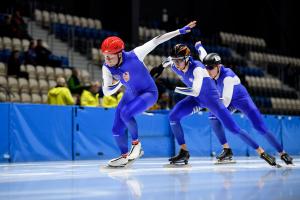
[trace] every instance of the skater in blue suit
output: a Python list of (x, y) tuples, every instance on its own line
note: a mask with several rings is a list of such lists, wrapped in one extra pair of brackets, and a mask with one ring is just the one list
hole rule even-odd
[[(242, 84), (238, 76), (229, 68), (227, 68), (223, 65), (222, 65), (220, 56), (216, 53), (207, 54), (201, 43), (202, 42), (197, 42), (195, 46), (196, 49), (199, 53), (200, 59), (202, 59), (205, 66), (210, 76), (214, 81), (220, 94), (222, 100), (225, 107), (232, 111), (238, 110), (244, 113), (249, 119), (252, 123), (253, 127), (261, 134), (265, 137), (268, 142), (276, 149), (279, 154), (281, 159), (287, 164), (292, 164), (292, 158), (284, 151), (282, 146), (276, 139), (272, 133), (268, 130), (258, 109), (252, 100), (249, 94), (246, 89)], [(231, 159), (233, 155), (232, 151), (227, 142), (223, 126), (220, 120), (213, 114), (211, 114), (210, 119), (211, 126), (215, 133), (219, 141), (223, 145), (223, 150), (220, 155), (216, 158), (220, 161)]]

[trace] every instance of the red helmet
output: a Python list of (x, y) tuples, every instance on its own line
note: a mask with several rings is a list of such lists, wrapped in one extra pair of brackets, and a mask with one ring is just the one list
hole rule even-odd
[(124, 43), (121, 38), (114, 36), (110, 36), (112, 37), (107, 37), (102, 43), (101, 47), (102, 53), (116, 54), (117, 53), (121, 52), (125, 47)]

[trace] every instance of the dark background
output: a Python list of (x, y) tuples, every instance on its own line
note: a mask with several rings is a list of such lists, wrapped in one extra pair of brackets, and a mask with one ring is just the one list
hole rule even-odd
[[(174, 30), (183, 26), (191, 20), (198, 20), (197, 27), (203, 35), (207, 37), (215, 35), (222, 31), (251, 36), (264, 38), (267, 43), (267, 47), (271, 49), (275, 49), (280, 53), (286, 55), (300, 57), (300, 51), (298, 51), (299, 38), (300, 32), (298, 27), (300, 18), (299, 11), (296, 1), (284, 0), (269, 0), (253, 1), (247, 0), (239, 1), (225, 0), (221, 1), (215, 0), (180, 0), (115, 0), (87, 0), (83, 1), (67, 0), (61, 0), (11, 1), (1, 1), (1, 12), (10, 13), (15, 6), (23, 10), (24, 15), (30, 16), (31, 11), (35, 6), (41, 9), (50, 8), (57, 12), (59, 11), (73, 15), (95, 18), (102, 20), (104, 30), (105, 29), (119, 32), (121, 37), (130, 42), (136, 43), (135, 39), (138, 25), (157, 26), (163, 29), (170, 30)], [(167, 24), (161, 23), (162, 13), (163, 8), (167, 9), (169, 20)]]

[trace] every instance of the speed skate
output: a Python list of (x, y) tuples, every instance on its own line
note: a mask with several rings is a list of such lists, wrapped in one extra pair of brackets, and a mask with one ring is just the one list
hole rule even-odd
[(217, 160), (213, 163), (216, 165), (230, 164), (234, 164), (237, 162), (233, 159), (226, 159), (222, 160)]
[[(138, 159), (144, 155), (144, 152), (141, 148), (138, 156), (138, 157), (134, 159), (128, 159), (129, 156), (125, 158), (121, 156), (121, 157), (114, 159), (110, 161), (109, 162), (106, 166), (102, 167), (108, 169), (128, 168), (131, 167), (134, 162)], [(109, 164), (113, 162), (112, 161), (115, 162), (120, 162), (115, 165)]]
[(163, 165), (164, 168), (191, 168), (192, 166), (188, 163), (180, 162), (182, 163), (178, 162), (174, 163), (171, 162), (168, 164)]

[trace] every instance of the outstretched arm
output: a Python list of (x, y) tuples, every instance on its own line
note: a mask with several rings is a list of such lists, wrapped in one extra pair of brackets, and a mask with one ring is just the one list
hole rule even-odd
[(114, 81), (112, 76), (109, 70), (104, 66), (102, 68), (103, 80), (103, 84), (102, 89), (105, 96), (109, 96), (113, 94), (119, 90), (119, 89), (122, 85), (120, 81), (113, 83)]
[(195, 48), (197, 51), (199, 55), (199, 58), (201, 61), (202, 62), (204, 58), (207, 54), (207, 53), (202, 44), (201, 41), (198, 41), (197, 43), (196, 41)]
[(182, 28), (175, 31), (169, 32), (162, 35), (160, 35), (154, 38), (143, 45), (138, 47), (137, 47), (133, 50), (141, 62), (142, 61), (143, 61), (146, 55), (152, 51), (155, 47), (164, 42), (169, 40), (174, 37), (181, 34), (185, 34), (190, 32), (192, 28), (194, 28), (196, 25), (196, 21), (193, 21), (189, 23), (189, 24)]

